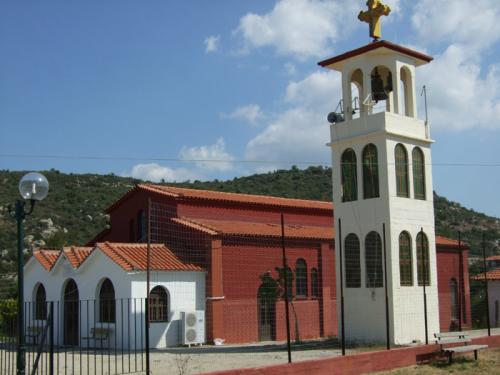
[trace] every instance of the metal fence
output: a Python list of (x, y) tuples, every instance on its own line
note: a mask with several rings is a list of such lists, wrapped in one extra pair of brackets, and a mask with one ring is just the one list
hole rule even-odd
[[(87, 300), (69, 299), (63, 301), (37, 302), (25, 302), (25, 368), (26, 374), (72, 374), (77, 375), (146, 373), (147, 364), (146, 360), (148, 349), (146, 343), (145, 299)], [(0, 374), (16, 374), (17, 346), (17, 336), (16, 301), (3, 301), (2, 321), (0, 327)]]

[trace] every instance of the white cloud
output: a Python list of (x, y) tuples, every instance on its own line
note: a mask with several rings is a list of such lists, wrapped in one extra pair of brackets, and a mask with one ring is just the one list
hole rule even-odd
[(254, 124), (263, 118), (263, 114), (261, 110), (259, 105), (253, 104), (243, 106), (239, 106), (234, 110), (230, 113), (221, 113), (220, 116), (223, 119), (230, 119), (241, 120), (249, 123)]
[(451, 1), (447, 0), (420, 0), (413, 9), (412, 24), (421, 40), (428, 44), (435, 42), (443, 42), (462, 43), (467, 44), (469, 49), (485, 48), (489, 46), (500, 39), (500, 1), (496, 0), (455, 0)]
[(156, 163), (148, 163), (144, 164), (138, 164), (133, 167), (131, 172), (126, 174), (139, 179), (157, 182), (164, 180), (167, 182), (181, 182), (185, 181), (190, 180), (200, 179), (200, 175), (192, 171), (182, 168), (173, 169), (168, 167), (162, 166)]
[(227, 171), (233, 169), (233, 163), (231, 162), (235, 158), (225, 151), (225, 142), (223, 138), (219, 138), (215, 144), (189, 148), (185, 147), (182, 148), (179, 154), (182, 160), (193, 160), (196, 166), (204, 170), (217, 171)]
[(220, 37), (219, 35), (215, 36), (214, 35), (207, 37), (204, 41), (205, 47), (205, 51), (206, 53), (215, 52), (218, 50), (220, 42)]
[(285, 70), (288, 75), (293, 76), (297, 73), (297, 69), (295, 65), (289, 62), (288, 62), (284, 64), (284, 66)]
[(498, 83), (500, 79), (500, 64), (488, 66), (487, 72), (482, 71), (481, 65), (468, 57), (468, 46), (455, 44), (450, 46), (430, 64), (419, 69), (417, 79), (428, 86), (429, 112), (431, 127), (447, 130), (447, 129), (456, 130), (479, 127), (493, 129), (500, 129), (500, 87)]
[(291, 106), (286, 110), (276, 115), (262, 132), (247, 143), (245, 156), (249, 160), (261, 160), (311, 161), (316, 162), (328, 160), (328, 150), (325, 145), (329, 139), (329, 128), (325, 117), (329, 111), (333, 110), (339, 100), (341, 83), (339, 74), (324, 70), (315, 72), (300, 81), (289, 83), (283, 100)]
[(360, 5), (353, 1), (327, 0), (279, 0), (270, 12), (260, 15), (251, 12), (241, 18), (235, 33), (243, 38), (244, 45), (243, 50), (248, 50), (252, 48), (273, 47), (281, 54), (290, 55), (300, 59), (322, 56), (332, 53), (332, 43), (341, 38), (345, 38), (358, 22), (354, 16)]

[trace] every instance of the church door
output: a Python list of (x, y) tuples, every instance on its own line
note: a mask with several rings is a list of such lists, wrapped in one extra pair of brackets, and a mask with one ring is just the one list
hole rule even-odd
[(64, 344), (72, 346), (78, 345), (79, 341), (79, 294), (77, 286), (74, 280), (71, 279), (67, 284), (64, 291)]
[[(259, 341), (274, 341), (275, 339), (275, 303), (266, 300), (265, 298), (259, 297), (258, 300), (258, 310), (259, 332)], [(261, 295), (261, 293), (258, 294)]]

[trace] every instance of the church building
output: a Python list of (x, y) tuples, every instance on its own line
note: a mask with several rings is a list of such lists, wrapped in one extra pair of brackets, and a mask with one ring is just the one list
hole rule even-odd
[[(327, 338), (344, 334), (346, 339), (357, 342), (384, 342), (388, 338), (394, 344), (423, 342), (435, 332), (471, 328), (468, 264), (468, 246), (435, 234), (434, 219), (430, 125), (416, 116), (416, 68), (431, 62), (432, 56), (380, 39), (379, 17), (391, 11), (378, 1), (368, 1), (369, 12), (361, 12), (359, 19), (370, 23), (370, 34), (375, 40), (364, 46), (320, 62), (319, 66), (340, 72), (342, 79), (342, 98), (337, 111), (329, 115), (333, 178), (333, 202), (326, 202), (190, 189), (150, 184), (137, 185), (107, 209), (110, 219), (110, 226), (87, 245), (97, 250), (95, 257), (111, 257), (105, 250), (118, 242), (123, 249), (122, 257), (134, 260), (137, 256), (135, 246), (149, 241), (165, 246), (166, 252), (177, 261), (181, 271), (190, 272), (181, 279), (168, 279), (167, 274), (176, 270), (152, 269), (151, 275), (166, 291), (165, 305), (169, 316), (180, 317), (184, 308), (204, 310), (206, 342), (222, 339), (228, 344), (286, 340), (285, 307), (282, 288), (288, 286), (292, 340)], [(37, 268), (35, 280), (30, 284), (32, 288), (43, 283), (42, 277), (58, 268), (36, 267), (28, 263), (27, 267)], [(194, 287), (183, 296), (182, 288), (171, 290), (166, 280), (191, 282)], [(106, 273), (82, 272), (81, 284), (102, 280)], [(116, 272), (126, 279), (119, 261), (111, 256)], [(56, 297), (66, 281), (61, 279), (50, 293)], [(284, 280), (284, 252), (290, 277)], [(163, 256), (157, 251), (150, 260)], [(26, 290), (26, 296), (33, 295), (33, 290)], [(35, 257), (35, 261), (43, 263), (42, 257)]]

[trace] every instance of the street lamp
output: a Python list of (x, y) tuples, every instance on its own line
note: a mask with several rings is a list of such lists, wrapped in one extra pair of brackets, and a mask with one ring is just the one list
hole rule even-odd
[[(23, 176), (20, 181), (18, 186), (20, 195), (23, 199), (17, 199), (14, 210), (10, 206), (10, 212), (17, 222), (18, 246), (17, 250), (18, 262), (18, 337), (17, 360), (17, 375), (25, 375), (25, 346), (24, 323), (24, 288), (23, 259), (23, 222), (25, 218), (33, 212), (36, 201), (41, 201), (47, 196), (49, 188), (49, 183), (45, 176), (39, 173), (31, 172)], [(30, 206), (26, 212), (26, 200), (30, 201)]]

